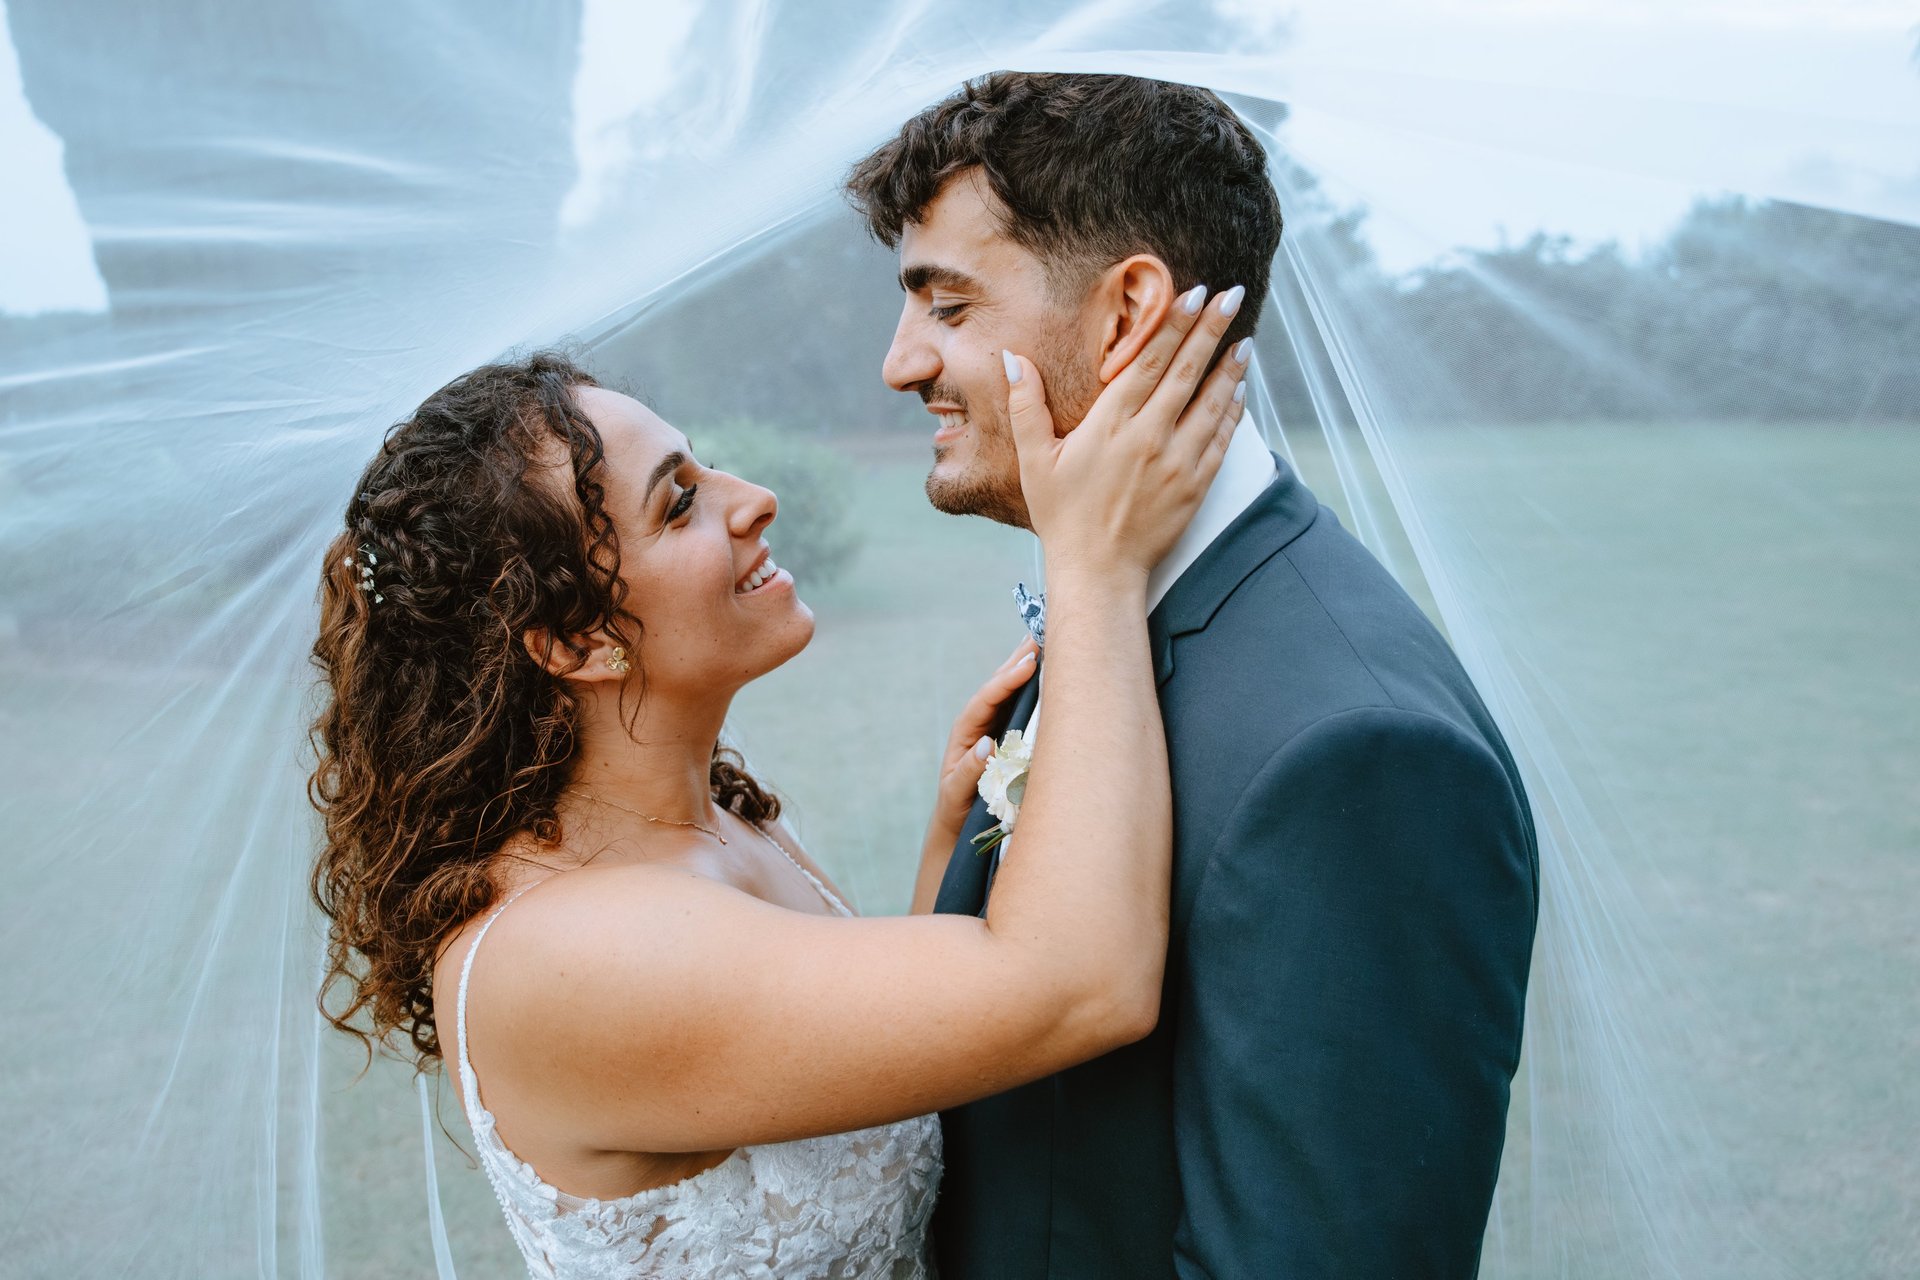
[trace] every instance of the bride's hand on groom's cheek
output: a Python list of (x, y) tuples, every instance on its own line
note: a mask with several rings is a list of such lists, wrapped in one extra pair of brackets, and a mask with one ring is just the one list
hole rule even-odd
[(1244, 381), (1252, 340), (1243, 340), (1222, 356), (1218, 347), (1245, 297), (1244, 288), (1234, 287), (1208, 300), (1204, 286), (1197, 286), (1170, 303), (1161, 324), (1129, 364), (1104, 389), (1079, 425), (1065, 437), (1057, 436), (1038, 368), (1019, 353), (1005, 351), (1009, 420), (1018, 456), (1022, 490), (1033, 530), (1041, 539), (1051, 572), (1057, 564), (1143, 576), (1169, 551), (1214, 479), (1244, 408)]

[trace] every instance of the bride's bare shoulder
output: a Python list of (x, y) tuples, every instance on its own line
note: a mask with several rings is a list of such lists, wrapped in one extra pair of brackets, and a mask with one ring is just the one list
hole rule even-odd
[(673, 956), (715, 929), (727, 929), (738, 912), (774, 909), (734, 886), (682, 863), (658, 862), (584, 867), (538, 877), (508, 890), (498, 901), (512, 901), (487, 934), (483, 951), (511, 963), (492, 965), (495, 985), (548, 980), (564, 975), (576, 981), (589, 978), (588, 968), (604, 972), (641, 964), (671, 968)]
[(561, 871), (533, 866), (502, 873), (490, 904), (450, 932), (442, 944), (435, 980), (438, 989), (450, 973), (455, 979), (485, 930), (484, 956), (475, 956), (475, 966), (489, 969), (488, 986), (513, 986), (517, 976), (532, 973), (527, 962), (543, 957), (560, 964), (572, 953), (604, 944), (605, 935), (659, 937), (662, 923), (711, 903), (715, 893), (732, 894), (733, 890), (693, 870), (670, 864), (626, 864)]
[(667, 861), (590, 866), (528, 877), (525, 883), (505, 889), (499, 901), (515, 900), (512, 910), (501, 913), (500, 928), (505, 929), (508, 917), (520, 917), (519, 933), (569, 928), (601, 922), (637, 922), (660, 912), (684, 911), (688, 899), (708, 900), (715, 894), (738, 894), (737, 889), (695, 867)]
[[(657, 1048), (653, 1038), (680, 1029), (714, 1003), (708, 988), (721, 939), (754, 931), (738, 914), (774, 910), (743, 892), (671, 863), (578, 868), (515, 886), (456, 932), (434, 977), (435, 1001), (451, 1015), (467, 959), (473, 957), (468, 1008), (470, 1035), (478, 1036), (495, 1078), (508, 1087), (528, 1070), (538, 1074), (553, 1052), (588, 1054), (615, 1038), (632, 1050)], [(610, 1025), (630, 1018), (640, 1031), (624, 1038), (609, 1036)]]

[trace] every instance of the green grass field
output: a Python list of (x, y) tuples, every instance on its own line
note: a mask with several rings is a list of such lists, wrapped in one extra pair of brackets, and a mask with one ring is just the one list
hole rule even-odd
[[(1909, 429), (1714, 426), (1437, 429), (1395, 443), (1415, 493), (1443, 493), (1415, 514), (1454, 571), (1446, 582), (1514, 656), (1516, 684), (1548, 708), (1547, 724), (1638, 902), (1655, 967), (1686, 1016), (1685, 1034), (1655, 1048), (1657, 1069), (1690, 1079), (1734, 1195), (1810, 1275), (1847, 1280), (1911, 1275), (1920, 1264), (1920, 1175), (1913, 1152), (1920, 964), (1920, 670), (1913, 633), (1920, 620), (1919, 434)], [(814, 646), (742, 696), (732, 726), (755, 768), (784, 793), (801, 836), (865, 912), (894, 912), (905, 904), (939, 747), (957, 705), (1020, 636), (1008, 588), (1035, 568), (1025, 536), (932, 513), (920, 492), (925, 447), (916, 439), (848, 449), (849, 499), (866, 540), (849, 576), (825, 589), (799, 584), (820, 619)], [(385, 1062), (348, 1088), (358, 1056), (332, 1045), (322, 1097), (329, 1275), (414, 1277), (433, 1273), (423, 1211), (420, 1124), (407, 1071)], [(443, 1138), (437, 1164), (460, 1274), (470, 1280), (523, 1274), (483, 1177)], [(1611, 1225), (1572, 1219), (1531, 1225), (1572, 1252), (1568, 1276), (1636, 1276), (1603, 1246)], [(1302, 472), (1346, 516), (1325, 448), (1293, 441)], [(1512, 1177), (1530, 1176), (1524, 1132), (1508, 1148)], [(468, 1137), (448, 1089), (442, 1112), (460, 1142)]]

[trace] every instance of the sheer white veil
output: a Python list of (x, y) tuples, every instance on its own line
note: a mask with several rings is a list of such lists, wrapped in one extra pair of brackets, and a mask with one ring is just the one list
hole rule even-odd
[[(849, 163), (968, 76), (999, 68), (1122, 72), (1206, 84), (1230, 98), (1268, 145), (1288, 225), (1257, 347), (1253, 421), (1443, 624), (1523, 763), (1542, 838), (1543, 898), (1527, 1038), (1484, 1267), (1488, 1276), (1894, 1276), (1920, 1265), (1915, 1087), (1920, 531), (1910, 488), (1920, 472), (1920, 87), (1910, 9), (1888, 1), (1303, 3), (659, 3), (406, 0), (380, 6), (4, 0), (0, 125), (12, 174), (0, 264), (0, 830), (6, 832), (0, 1125), (10, 1136), (0, 1268), (35, 1275), (514, 1274), (519, 1260), (459, 1146), (429, 1124), (440, 1194), (429, 1199), (408, 1068), (359, 1056), (315, 1016), (320, 931), (306, 888), (317, 828), (304, 796), (318, 558), (381, 431), (449, 377), (511, 349), (567, 340), (674, 420), (812, 485), (846, 545), (821, 553), (818, 649), (741, 700), (734, 733), (789, 797), (813, 852), (873, 911), (901, 906), (938, 735), (963, 693), (1018, 635), (1005, 590), (1032, 562), (1017, 535), (943, 521), (917, 494), (926, 419), (877, 377), (899, 303), (889, 255), (866, 242), (836, 192)], [(933, 563), (949, 612), (930, 611), (909, 577)], [(842, 769), (819, 763), (822, 736), (847, 744)]]

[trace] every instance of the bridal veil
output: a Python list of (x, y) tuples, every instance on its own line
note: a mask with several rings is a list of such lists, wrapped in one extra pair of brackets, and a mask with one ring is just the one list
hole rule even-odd
[[(891, 256), (863, 240), (835, 189), (849, 162), (967, 77), (997, 68), (1122, 72), (1210, 85), (1261, 131), (1288, 222), (1256, 356), (1251, 419), (1441, 622), (1527, 771), (1542, 838), (1543, 901), (1525, 1050), (1484, 1264), (1488, 1277), (1888, 1277), (1920, 1267), (1920, 1165), (1913, 1154), (1920, 886), (1920, 84), (1912, 8), (1886, 0), (1175, 2), (402, 0), (379, 4), (2, 0), (0, 292), (0, 921), (0, 1126), (10, 1137), (0, 1269), (16, 1275), (140, 1276), (510, 1275), (518, 1261), (461, 1146), (422, 1117), (405, 1067), (361, 1058), (315, 1017), (320, 935), (305, 887), (316, 827), (303, 795), (317, 559), (381, 430), (452, 375), (510, 349), (566, 341), (739, 469), (771, 479), (822, 625), (815, 649), (741, 699), (733, 736), (787, 795), (813, 851), (872, 911), (900, 908), (945, 719), (1019, 634), (1008, 591), (1034, 564), (1019, 535), (933, 515), (917, 492), (931, 421), (878, 377), (899, 302)], [(450, 1090), (433, 1080), (440, 1114), (464, 1141)]]

